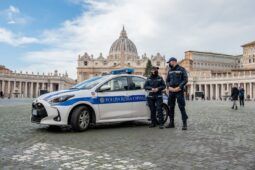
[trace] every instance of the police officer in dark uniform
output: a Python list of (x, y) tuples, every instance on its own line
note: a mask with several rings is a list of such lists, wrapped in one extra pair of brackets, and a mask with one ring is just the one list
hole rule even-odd
[(157, 122), (156, 115), (157, 112), (159, 119), (159, 128), (162, 129), (164, 128), (163, 123), (163, 111), (162, 107), (163, 101), (163, 97), (162, 92), (166, 87), (165, 83), (162, 77), (158, 75), (158, 67), (152, 67), (151, 72), (151, 74), (146, 81), (144, 86), (145, 90), (150, 91), (147, 98), (149, 107), (151, 112), (151, 123), (149, 127), (151, 128), (156, 126)]
[(169, 64), (170, 69), (169, 70), (166, 81), (167, 87), (169, 91), (169, 95), (168, 102), (170, 109), (169, 113), (170, 121), (169, 125), (165, 127), (168, 128), (173, 128), (175, 127), (174, 120), (174, 112), (176, 100), (177, 100), (178, 104), (182, 117), (183, 125), (182, 130), (187, 130), (187, 121), (188, 117), (186, 113), (185, 106), (185, 96), (184, 98), (185, 85), (187, 84), (188, 80), (187, 72), (186, 72), (185, 68), (182, 67), (177, 64), (177, 59), (173, 57), (171, 57), (168, 62)]

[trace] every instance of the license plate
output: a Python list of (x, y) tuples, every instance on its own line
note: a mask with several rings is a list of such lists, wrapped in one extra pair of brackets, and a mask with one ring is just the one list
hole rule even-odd
[(32, 115), (37, 116), (37, 110), (32, 110)]

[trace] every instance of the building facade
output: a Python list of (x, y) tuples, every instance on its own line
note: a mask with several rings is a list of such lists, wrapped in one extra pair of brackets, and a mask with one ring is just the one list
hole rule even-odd
[(42, 89), (48, 92), (56, 91), (69, 88), (76, 83), (75, 81), (70, 78), (69, 78), (67, 74), (63, 75), (59, 74), (56, 70), (53, 75), (51, 72), (47, 75), (43, 74), (41, 75), (37, 74), (33, 74), (23, 73), (22, 72), (18, 73), (12, 71), (8, 69), (1, 65), (0, 70), (0, 89), (3, 93), (4, 97), (29, 98), (34, 98), (39, 96)]
[[(186, 51), (184, 59), (179, 62), (181, 66), (185, 67), (189, 75), (189, 81), (187, 85), (187, 96), (190, 97), (197, 92), (204, 92), (205, 99), (212, 100), (221, 100), (227, 98), (231, 93), (231, 88), (235, 85), (242, 86), (245, 90), (245, 95), (246, 99), (255, 99), (255, 41), (242, 45), (243, 49), (243, 55), (230, 55), (212, 52), (190, 51)], [(104, 73), (107, 73), (114, 69), (130, 67), (135, 69), (135, 74), (142, 75), (144, 74), (147, 62), (150, 58), (152, 65), (159, 67), (160, 74), (166, 77), (169, 68), (166, 62), (165, 56), (162, 56), (160, 53), (147, 57), (146, 53), (139, 57), (136, 46), (128, 37), (126, 31), (123, 26), (123, 28), (118, 39), (111, 45), (108, 56), (104, 57), (101, 53), (96, 59), (94, 56), (87, 53), (78, 56), (77, 79), (80, 82), (91, 77), (100, 75)]]
[(255, 41), (242, 45), (243, 49), (243, 56), (242, 63), (244, 64), (242, 64), (244, 68), (249, 68), (254, 69), (255, 67)]
[(77, 78), (78, 82), (80, 82), (91, 77), (103, 74), (103, 73), (107, 73), (114, 69), (124, 68), (126, 67), (130, 67), (135, 69), (135, 74), (139, 75), (143, 75), (145, 71), (146, 65), (149, 59), (151, 60), (152, 64), (160, 68), (159, 72), (164, 75), (166, 75), (167, 71), (165, 56), (163, 56), (159, 53), (156, 54), (149, 57), (145, 54), (140, 57), (138, 54), (136, 46), (128, 37), (126, 31), (123, 27), (119, 37), (116, 41), (114, 41), (110, 48), (108, 56), (106, 57), (103, 56), (102, 53), (95, 59), (94, 56), (87, 53), (78, 56)]
[(195, 95), (195, 92), (204, 92), (205, 99), (212, 100), (222, 100), (230, 96), (231, 92), (231, 88), (235, 85), (244, 87), (245, 93), (245, 99), (255, 100), (255, 41), (253, 42), (242, 45), (243, 49), (243, 54), (238, 56), (230, 55), (216, 53), (193, 51), (189, 51), (185, 52), (185, 57), (181, 62), (180, 60), (180, 65), (184, 66), (187, 70), (189, 74), (189, 81), (187, 85), (187, 96), (191, 97), (192, 94)]

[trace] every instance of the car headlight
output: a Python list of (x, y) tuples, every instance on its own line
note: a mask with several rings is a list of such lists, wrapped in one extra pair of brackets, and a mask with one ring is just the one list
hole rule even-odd
[(65, 96), (61, 96), (51, 99), (49, 102), (53, 104), (55, 103), (59, 103), (64, 102), (71, 98), (75, 96), (76, 95), (63, 95)]

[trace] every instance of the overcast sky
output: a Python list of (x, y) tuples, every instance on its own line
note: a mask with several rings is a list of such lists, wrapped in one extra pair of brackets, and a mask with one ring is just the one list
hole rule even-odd
[(240, 45), (255, 40), (255, 0), (249, 0), (176, 0), (67, 0), (0, 0), (0, 53), (1, 64), (13, 70), (19, 70), (32, 72), (52, 72), (56, 69), (63, 73), (67, 71), (72, 78), (76, 78), (77, 55), (85, 52), (92, 54), (96, 57), (102, 52), (105, 58), (109, 52), (110, 47), (114, 40), (118, 38), (123, 25), (125, 26), (129, 38), (135, 43), (140, 56), (145, 52), (148, 56), (154, 55), (158, 52), (167, 57), (174, 56), (181, 60), (184, 56), (184, 52), (188, 50), (206, 51), (223, 53), (237, 55), (242, 53), (242, 49)]

